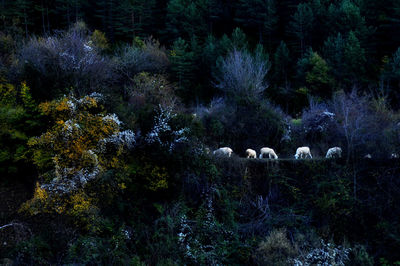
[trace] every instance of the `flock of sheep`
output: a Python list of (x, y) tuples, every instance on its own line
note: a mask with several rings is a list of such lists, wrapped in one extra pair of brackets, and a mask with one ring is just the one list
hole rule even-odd
[[(295, 159), (304, 159), (308, 158), (312, 159), (313, 158), (310, 151), (310, 148), (306, 146), (297, 148), (296, 153), (294, 156)], [(264, 147), (260, 149), (259, 159), (267, 157), (267, 155), (269, 159), (278, 159), (278, 156), (272, 148)], [(342, 158), (342, 149), (339, 147), (331, 147), (327, 152), (325, 158)], [(223, 147), (213, 151), (213, 154), (217, 156), (224, 156), (231, 157), (233, 150), (228, 147)], [(255, 150), (251, 149), (246, 149), (246, 158), (257, 158), (257, 154)], [(392, 153), (390, 157), (392, 159), (396, 159), (400, 158), (399, 153)], [(366, 154), (363, 158), (372, 159), (372, 154)]]
[[(303, 146), (305, 147), (301, 147), (297, 148), (296, 153), (294, 156), (295, 159), (304, 159), (308, 158), (312, 159), (312, 156), (309, 147)], [(278, 159), (278, 157), (274, 150), (272, 148), (264, 147), (260, 149), (259, 159), (260, 158), (261, 159), (268, 156), (269, 159)], [(328, 150), (326, 154), (326, 158), (341, 158), (342, 154), (342, 149), (339, 147), (333, 147)], [(231, 157), (233, 151), (231, 148), (227, 147), (223, 147), (213, 151), (213, 154), (217, 156), (226, 156)], [(246, 158), (257, 158), (257, 154), (255, 150), (251, 149), (247, 149), (246, 152)]]

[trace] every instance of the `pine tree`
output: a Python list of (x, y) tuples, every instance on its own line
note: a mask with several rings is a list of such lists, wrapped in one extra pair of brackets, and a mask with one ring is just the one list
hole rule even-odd
[(367, 26), (365, 19), (361, 14), (360, 6), (356, 4), (355, 1), (349, 0), (343, 0), (335, 4), (331, 4), (328, 9), (328, 25), (330, 29), (330, 33), (335, 35), (339, 32), (346, 35), (352, 31), (357, 37), (360, 40), (365, 44), (367, 44), (367, 40), (370, 35), (374, 30), (373, 28)]
[(330, 69), (326, 61), (317, 53), (315, 52), (311, 54), (309, 59), (310, 69), (306, 74), (306, 81), (309, 88), (313, 95), (318, 95), (325, 98), (330, 98), (332, 95), (332, 90), (334, 81), (330, 74)]
[(61, 22), (60, 24), (65, 27), (67, 27), (71, 25), (71, 24), (83, 19), (85, 20), (84, 14), (84, 10), (83, 10), (87, 4), (85, 0), (55, 0), (55, 6), (53, 11), (57, 19), (57, 21)]
[(173, 44), (170, 56), (171, 70), (173, 77), (177, 82), (178, 87), (179, 91), (178, 92), (184, 100), (189, 101), (192, 97), (190, 89), (191, 82), (194, 78), (194, 53), (191, 51), (189, 46), (184, 39), (178, 38)]
[(233, 32), (232, 33), (231, 40), (231, 44), (232, 48), (235, 48), (239, 50), (247, 50), (248, 48), (247, 36), (246, 35), (240, 28), (235, 28)]
[(156, 3), (155, 0), (124, 0), (118, 3), (117, 11), (117, 15), (115, 21), (116, 35), (132, 40), (137, 36), (144, 37), (150, 35), (154, 31), (152, 27), (153, 20), (154, 16), (153, 15)]
[(106, 33), (107, 37), (111, 39), (112, 40), (114, 40), (116, 31), (115, 30), (118, 25), (119, 25), (117, 20), (116, 19), (119, 14), (118, 13), (118, 1), (116, 0), (98, 0), (93, 3), (93, 4), (95, 8), (95, 12), (94, 16), (100, 20), (98, 23), (100, 24), (101, 22), (101, 27), (99, 27), (101, 31)]
[(289, 51), (285, 42), (281, 41), (280, 45), (278, 46), (273, 59), (273, 76), (275, 84), (280, 87), (288, 88), (289, 86), (289, 81), (288, 77), (290, 64), (290, 58)]
[(313, 28), (314, 19), (314, 15), (312, 10), (310, 4), (306, 3), (302, 3), (297, 6), (297, 11), (292, 17), (289, 27), (289, 31), (299, 40), (300, 44), (300, 50), (302, 55), (303, 55), (310, 36)]
[(258, 32), (258, 38), (260, 43), (268, 43), (268, 47), (271, 47), (272, 38), (272, 34), (275, 30), (278, 18), (277, 15), (276, 4), (275, 0), (240, 0), (237, 8), (238, 16), (234, 19), (246, 27), (251, 28), (256, 28)]
[(357, 85), (357, 83), (363, 79), (365, 74), (365, 66), (366, 62), (365, 51), (361, 46), (359, 41), (354, 32), (351, 31), (347, 40), (344, 51), (345, 70), (347, 80), (353, 85)]
[(337, 80), (339, 89), (342, 89), (342, 85), (343, 79), (345, 75), (345, 59), (344, 61), (345, 40), (339, 32), (336, 37), (330, 37), (325, 41), (323, 49), (323, 54), (331, 68), (332, 73), (336, 80)]
[[(1, 11), (5, 13), (4, 14), (9, 16), (9, 20), (11, 21), (17, 18), (22, 25), (23, 25), (23, 29), (25, 34), (25, 37), (28, 37), (29, 29), (29, 28), (33, 23), (32, 15), (33, 9), (33, 5), (32, 1), (28, 0), (15, 0), (12, 5), (8, 5), (9, 9), (9, 11)], [(5, 6), (5, 4), (2, 5)]]
[(179, 37), (186, 39), (190, 39), (195, 35), (201, 38), (206, 38), (208, 30), (207, 13), (205, 13), (207, 10), (207, 1), (172, 0), (170, 0), (167, 7), (166, 24), (166, 36), (170, 39), (175, 39)]
[(311, 47), (310, 49), (309, 47), (302, 57), (298, 58), (296, 65), (296, 76), (297, 86), (300, 87), (304, 87), (307, 85), (306, 82), (306, 75), (310, 68), (310, 59), (314, 52)]

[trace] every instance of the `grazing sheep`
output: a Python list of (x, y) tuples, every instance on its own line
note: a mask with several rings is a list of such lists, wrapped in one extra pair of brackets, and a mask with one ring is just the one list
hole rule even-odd
[(399, 154), (397, 153), (392, 153), (391, 156), (392, 159), (395, 159), (399, 158)]
[(332, 148), (331, 148), (327, 151), (326, 158), (332, 158), (336, 157), (341, 158), (342, 150), (340, 147), (334, 147)]
[(372, 159), (372, 155), (371, 154), (367, 154), (363, 157), (367, 159)]
[(254, 158), (258, 157), (256, 155), (256, 151), (252, 149), (247, 149), (246, 152), (246, 158)]
[(270, 148), (266, 147), (260, 149), (260, 153), (259, 158), (261, 159), (265, 156), (263, 155), (268, 155), (269, 159), (278, 159), (278, 157), (274, 150)]
[(213, 154), (217, 156), (226, 156), (231, 157), (231, 156), (233, 152), (233, 150), (231, 148), (227, 147), (223, 147), (213, 151)]
[(310, 152), (310, 148), (308, 147), (299, 147), (298, 149), (297, 147), (296, 153), (294, 157), (296, 158), (294, 159), (300, 159), (298, 158), (303, 159), (304, 157), (304, 159), (308, 157), (312, 159), (312, 156)]

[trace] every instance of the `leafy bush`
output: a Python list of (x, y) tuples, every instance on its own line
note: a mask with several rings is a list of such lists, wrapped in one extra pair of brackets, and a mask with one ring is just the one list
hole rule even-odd
[(129, 255), (128, 244), (131, 239), (131, 235), (128, 230), (122, 227), (112, 235), (110, 237), (104, 238), (96, 236), (82, 236), (69, 246), (66, 262), (73, 263), (97, 265), (101, 264), (114, 265), (126, 265), (130, 262), (134, 262), (140, 265), (140, 260), (138, 257)]
[(102, 98), (102, 94), (92, 94), (78, 99), (72, 96), (49, 102), (42, 103), (40, 106), (41, 111), (46, 115), (54, 119), (54, 125), (50, 130), (38, 137), (30, 139), (29, 144), (34, 149), (34, 154), (33, 161), (42, 169), (47, 170), (46, 167), (50, 167), (50, 172), (45, 172), (43, 181), (48, 189), (66, 193), (82, 187), (89, 181), (97, 177), (102, 170), (118, 167), (120, 163), (119, 160), (124, 151), (131, 149), (136, 141), (134, 133), (131, 130), (121, 131), (121, 122), (115, 114), (104, 115), (101, 104)]
[(94, 94), (78, 99), (72, 96), (49, 102), (42, 103), (40, 107), (41, 111), (53, 120), (53, 126), (39, 137), (30, 138), (29, 143), (33, 151), (33, 161), (39, 168), (41, 174), (35, 190), (33, 198), (22, 206), (21, 211), (31, 215), (36, 215), (40, 213), (57, 214), (64, 214), (75, 219), (76, 224), (86, 229), (96, 230), (95, 224), (98, 213), (97, 202), (101, 193), (88, 194), (86, 188), (87, 184), (96, 180), (109, 169), (117, 169), (125, 166), (123, 156), (133, 147), (136, 141), (136, 135), (130, 130), (121, 131), (121, 123), (115, 114), (104, 114), (101, 104), (102, 94)]
[(127, 97), (129, 98), (129, 102), (137, 109), (148, 107), (155, 108), (160, 105), (164, 108), (170, 108), (174, 110), (180, 105), (180, 100), (175, 96), (173, 87), (170, 83), (165, 76), (157, 74), (153, 75), (143, 72), (136, 75), (133, 80), (133, 85), (126, 88)]
[(235, 104), (226, 99), (212, 102), (209, 108), (201, 108), (198, 115), (203, 122), (206, 132), (207, 139), (206, 143), (212, 147), (228, 146), (232, 148), (234, 152), (240, 155), (248, 148), (258, 149), (265, 146), (270, 146), (275, 148), (279, 148), (281, 144), (281, 140), (285, 130), (285, 123), (286, 115), (278, 108), (274, 106), (267, 101), (254, 101), (249, 104), (243, 102)]
[(179, 227), (178, 239), (180, 250), (183, 254), (184, 257), (188, 262), (198, 264), (217, 264), (226, 263), (229, 261), (230, 249), (232, 246), (236, 237), (234, 233), (226, 228), (223, 224), (218, 222), (215, 216), (212, 195), (207, 193), (204, 205), (196, 212), (197, 218), (195, 221), (187, 219), (186, 215), (182, 215)]
[(23, 175), (22, 173), (29, 173), (32, 169), (31, 165), (28, 161), (29, 154), (27, 140), (39, 131), (42, 126), (41, 116), (37, 106), (30, 93), (30, 88), (24, 83), (17, 87), (0, 80), (0, 167), (0, 173), (5, 176), (16, 176), (16, 174)]
[(142, 72), (162, 73), (169, 66), (169, 61), (165, 49), (155, 40), (151, 38), (144, 41), (141, 46), (126, 46), (119, 51), (117, 55), (117, 62), (115, 67), (117, 71), (124, 79), (123, 83), (127, 82), (124, 80), (132, 81), (135, 75)]
[(15, 42), (11, 35), (6, 34), (2, 32), (0, 32), (0, 77), (5, 76), (8, 74), (12, 74), (11, 73), (7, 73), (8, 68), (10, 67), (12, 63), (15, 56), (16, 43)]
[(29, 240), (19, 243), (16, 247), (15, 255), (14, 256), (16, 264), (36, 264), (40, 265), (49, 264), (52, 256), (52, 250), (48, 243), (42, 238), (37, 236), (32, 236)]
[(259, 265), (287, 265), (289, 259), (295, 255), (295, 251), (293, 247), (288, 239), (286, 235), (286, 230), (282, 229), (274, 229), (264, 241), (260, 242), (256, 251), (254, 255), (253, 254), (254, 258)]
[(110, 48), (109, 45), (108, 41), (104, 33), (98, 30), (94, 30), (94, 31), (90, 37), (92, 43), (94, 47), (95, 47), (101, 51), (105, 51), (109, 49)]
[(362, 266), (370, 266), (374, 265), (374, 259), (368, 253), (364, 245), (357, 245), (353, 247), (351, 251), (351, 262), (353, 265)]

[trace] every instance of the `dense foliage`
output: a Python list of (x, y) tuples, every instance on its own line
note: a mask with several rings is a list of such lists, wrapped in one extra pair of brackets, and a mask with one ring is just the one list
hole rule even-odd
[[(400, 183), (399, 179), (400, 129), (400, 34), (400, 5), (399, 1), (347, 0), (310, 0), (301, 2), (292, 0), (122, 0), (41, 0), (2, 0), (0, 4), (0, 263), (7, 264), (206, 265), (398, 265), (400, 261)], [(258, 153), (261, 147), (275, 148), (280, 160), (244, 159), (246, 149), (253, 148)], [(294, 160), (293, 156), (298, 146), (310, 146), (313, 160)], [(336, 146), (343, 148), (342, 158), (325, 159), (326, 150)], [(230, 147), (234, 153), (232, 157), (214, 156), (212, 151), (220, 147)]]

